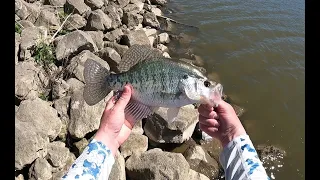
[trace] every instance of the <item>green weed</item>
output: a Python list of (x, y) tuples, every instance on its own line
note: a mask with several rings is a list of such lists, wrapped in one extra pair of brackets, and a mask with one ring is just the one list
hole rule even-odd
[(45, 101), (48, 101), (49, 100), (49, 96), (44, 94), (45, 93), (40, 93), (39, 98)]
[(21, 34), (22, 30), (21, 24), (20, 26), (18, 23), (15, 23), (15, 32), (16, 32), (20, 34)]
[(35, 56), (34, 57), (36, 62), (42, 65), (48, 65), (55, 62), (56, 59), (55, 54), (55, 50), (52, 44), (49, 44), (49, 45), (43, 42), (40, 42), (36, 47), (34, 52)]

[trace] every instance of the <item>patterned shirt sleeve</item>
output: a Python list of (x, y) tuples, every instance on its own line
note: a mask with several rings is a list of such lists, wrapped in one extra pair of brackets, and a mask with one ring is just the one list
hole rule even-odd
[(265, 170), (251, 141), (248, 135), (243, 135), (236, 137), (233, 141), (229, 142), (222, 152), (220, 156), (220, 161), (225, 171), (225, 179), (228, 180), (235, 179), (240, 180), (244, 179), (249, 180), (271, 180), (267, 175)]
[(82, 153), (71, 166), (67, 173), (62, 177), (62, 180), (104, 180), (108, 179), (111, 169), (115, 161), (110, 149), (109, 149), (101, 142), (94, 139), (93, 139), (84, 150)]

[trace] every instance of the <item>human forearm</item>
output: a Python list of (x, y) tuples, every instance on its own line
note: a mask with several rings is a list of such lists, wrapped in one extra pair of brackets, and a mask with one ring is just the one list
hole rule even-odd
[(86, 179), (108, 179), (108, 177), (111, 171), (111, 169), (115, 161), (113, 154), (112, 154), (110, 149), (100, 141), (93, 139), (84, 150), (82, 153), (71, 166), (67, 174), (62, 177), (63, 180), (77, 179), (81, 180)]
[(271, 179), (267, 175), (265, 170), (251, 141), (248, 135), (244, 134), (237, 137), (227, 144), (224, 148), (220, 156), (220, 160), (223, 167), (225, 171), (226, 180), (233, 179), (247, 179), (251, 180), (262, 179)]

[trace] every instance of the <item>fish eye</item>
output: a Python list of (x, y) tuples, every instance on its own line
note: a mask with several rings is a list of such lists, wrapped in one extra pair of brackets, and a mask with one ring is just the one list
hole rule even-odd
[(210, 82), (206, 80), (205, 82), (204, 80), (204, 85), (205, 87), (209, 87), (211, 84)]

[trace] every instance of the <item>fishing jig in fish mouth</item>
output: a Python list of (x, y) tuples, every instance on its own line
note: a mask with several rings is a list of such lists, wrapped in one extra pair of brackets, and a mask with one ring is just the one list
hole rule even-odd
[(125, 109), (126, 115), (131, 116), (135, 120), (139, 120), (146, 117), (154, 112), (157, 108), (162, 107), (168, 108), (168, 122), (171, 123), (178, 114), (180, 107), (191, 104), (209, 104), (216, 107), (221, 99), (223, 88), (221, 84), (209, 80), (204, 74), (202, 69), (192, 64), (185, 61), (163, 57), (162, 53), (156, 49), (145, 45), (133, 45), (124, 54), (121, 61), (118, 65), (119, 73), (112, 73), (98, 62), (92, 59), (88, 59), (85, 63), (84, 68), (84, 74), (85, 84), (83, 96), (86, 103), (91, 106), (96, 104), (104, 98), (112, 91), (116, 92), (116, 99), (120, 98), (123, 87), (129, 83), (133, 89), (131, 98)]

